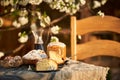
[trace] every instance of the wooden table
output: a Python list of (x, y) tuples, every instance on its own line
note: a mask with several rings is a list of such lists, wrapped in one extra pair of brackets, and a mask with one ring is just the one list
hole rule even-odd
[(106, 80), (106, 76), (108, 72), (109, 68), (108, 67), (94, 66), (96, 65), (87, 64), (82, 62), (78, 62), (70, 60), (67, 65), (65, 65), (61, 68), (59, 69), (61, 70), (56, 71), (40, 72), (36, 72), (32, 70), (28, 70), (28, 66), (22, 66), (18, 68), (13, 68), (7, 69), (0, 67), (0, 80)]

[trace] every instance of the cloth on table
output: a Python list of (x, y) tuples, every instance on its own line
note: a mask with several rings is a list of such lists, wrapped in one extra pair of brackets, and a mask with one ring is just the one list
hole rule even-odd
[(7, 69), (2, 67), (0, 67), (0, 80), (106, 80), (106, 76), (108, 72), (109, 68), (107, 67), (105, 67), (97, 66), (85, 63), (77, 61), (70, 60), (66, 63), (68, 64), (64, 64), (63, 67), (59, 68), (59, 70), (55, 71), (49, 71), (37, 72), (33, 70), (28, 70), (28, 66), (23, 66), (16, 68), (11, 68)]

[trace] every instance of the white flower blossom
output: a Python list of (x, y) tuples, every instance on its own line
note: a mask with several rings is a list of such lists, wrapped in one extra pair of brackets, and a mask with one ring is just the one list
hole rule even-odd
[(0, 51), (0, 58), (2, 58), (5, 54), (5, 53)]
[(38, 11), (36, 11), (36, 13), (38, 17), (38, 19), (41, 19), (41, 13)]
[(33, 5), (38, 5), (43, 1), (41, 0), (29, 0), (29, 3)]
[(54, 0), (43, 0), (45, 2), (50, 3)]
[(71, 13), (69, 12), (73, 13), (69, 10), (71, 9), (66, 9), (65, 13), (66, 12), (67, 13)]
[(52, 1), (51, 3), (49, 3), (51, 8), (54, 9), (61, 11), (59, 12), (63, 12), (70, 13), (72, 15), (76, 13), (80, 8), (78, 7), (85, 5), (86, 1), (84, 0), (79, 0), (77, 3), (76, 0), (63, 0), (65, 1), (61, 0), (56, 0)]
[(43, 28), (50, 24), (51, 20), (50, 17), (45, 14), (42, 16), (41, 15), (40, 24), (42, 28), (43, 26)]
[(26, 35), (21, 37), (17, 40), (21, 43), (24, 43), (28, 41), (28, 35)]
[(27, 16), (28, 14), (28, 12), (25, 8), (19, 11), (19, 16)]
[(102, 0), (101, 3), (103, 5), (108, 1), (106, 0)]
[(28, 23), (28, 18), (26, 17), (19, 17), (18, 20), (21, 25), (24, 25)]
[(93, 9), (97, 8), (101, 6), (101, 3), (98, 1), (93, 1), (93, 5), (94, 3), (93, 8)]
[(23, 33), (19, 32), (18, 34), (19, 38), (18, 40), (20, 43), (24, 43), (28, 41), (28, 36), (24, 31)]
[(3, 1), (5, 0), (1, 1), (1, 5), (4, 6), (8, 6), (10, 4), (9, 0), (7, 0)]
[(9, 0), (9, 1), (12, 6), (18, 3), (18, 0)]
[(67, 7), (61, 7), (60, 12), (65, 12), (67, 9)]
[(81, 4), (81, 5), (85, 5), (86, 1), (87, 0), (80, 0)]
[(19, 3), (21, 5), (26, 6), (28, 4), (29, 0), (20, 0)]
[(45, 28), (46, 27), (45, 23), (41, 21), (40, 24), (41, 27)]
[(55, 27), (54, 25), (51, 29), (51, 32), (54, 34), (58, 34), (60, 29), (60, 28), (57, 24)]
[(11, 10), (9, 11), (14, 12), (15, 10), (15, 8), (11, 8)]
[(44, 20), (46, 24), (50, 24), (50, 20), (51, 21), (49, 16), (48, 16), (44, 18)]
[(72, 9), (71, 13), (72, 11), (71, 15), (76, 13), (78, 11), (76, 9)]
[(103, 18), (105, 16), (104, 12), (99, 11), (98, 14), (100, 16)]
[(16, 26), (16, 28), (20, 28), (21, 26), (21, 24), (19, 22)]
[(65, 0), (65, 2), (69, 2), (69, 0)]
[(21, 26), (21, 24), (17, 22), (17, 20), (16, 20), (14, 21), (13, 21), (12, 25), (17, 28), (20, 28)]

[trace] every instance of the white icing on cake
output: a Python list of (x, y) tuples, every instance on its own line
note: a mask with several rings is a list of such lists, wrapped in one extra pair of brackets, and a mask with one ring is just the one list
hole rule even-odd
[(23, 58), (25, 59), (32, 60), (36, 60), (34, 59), (40, 60), (44, 58), (48, 58), (47, 57), (46, 53), (42, 50), (31, 50), (31, 51), (24, 55)]
[(52, 42), (48, 44), (48, 46), (52, 46), (56, 45), (61, 47), (65, 47), (66, 45), (64, 43), (60, 42)]

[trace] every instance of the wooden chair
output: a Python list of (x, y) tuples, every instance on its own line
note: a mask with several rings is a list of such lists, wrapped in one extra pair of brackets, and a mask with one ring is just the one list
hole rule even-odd
[(120, 33), (120, 19), (112, 16), (106, 16), (102, 18), (101, 16), (90, 16), (90, 17), (78, 20), (77, 20), (75, 16), (72, 16), (71, 19), (71, 55), (72, 59), (78, 60), (82, 60), (90, 57), (99, 56), (103, 55), (110, 56), (120, 57), (120, 43), (116, 41), (110, 40), (97, 40), (89, 41), (83, 44), (77, 44), (76, 45), (77, 41), (76, 35), (81, 35), (96, 31), (110, 31), (118, 33)]

